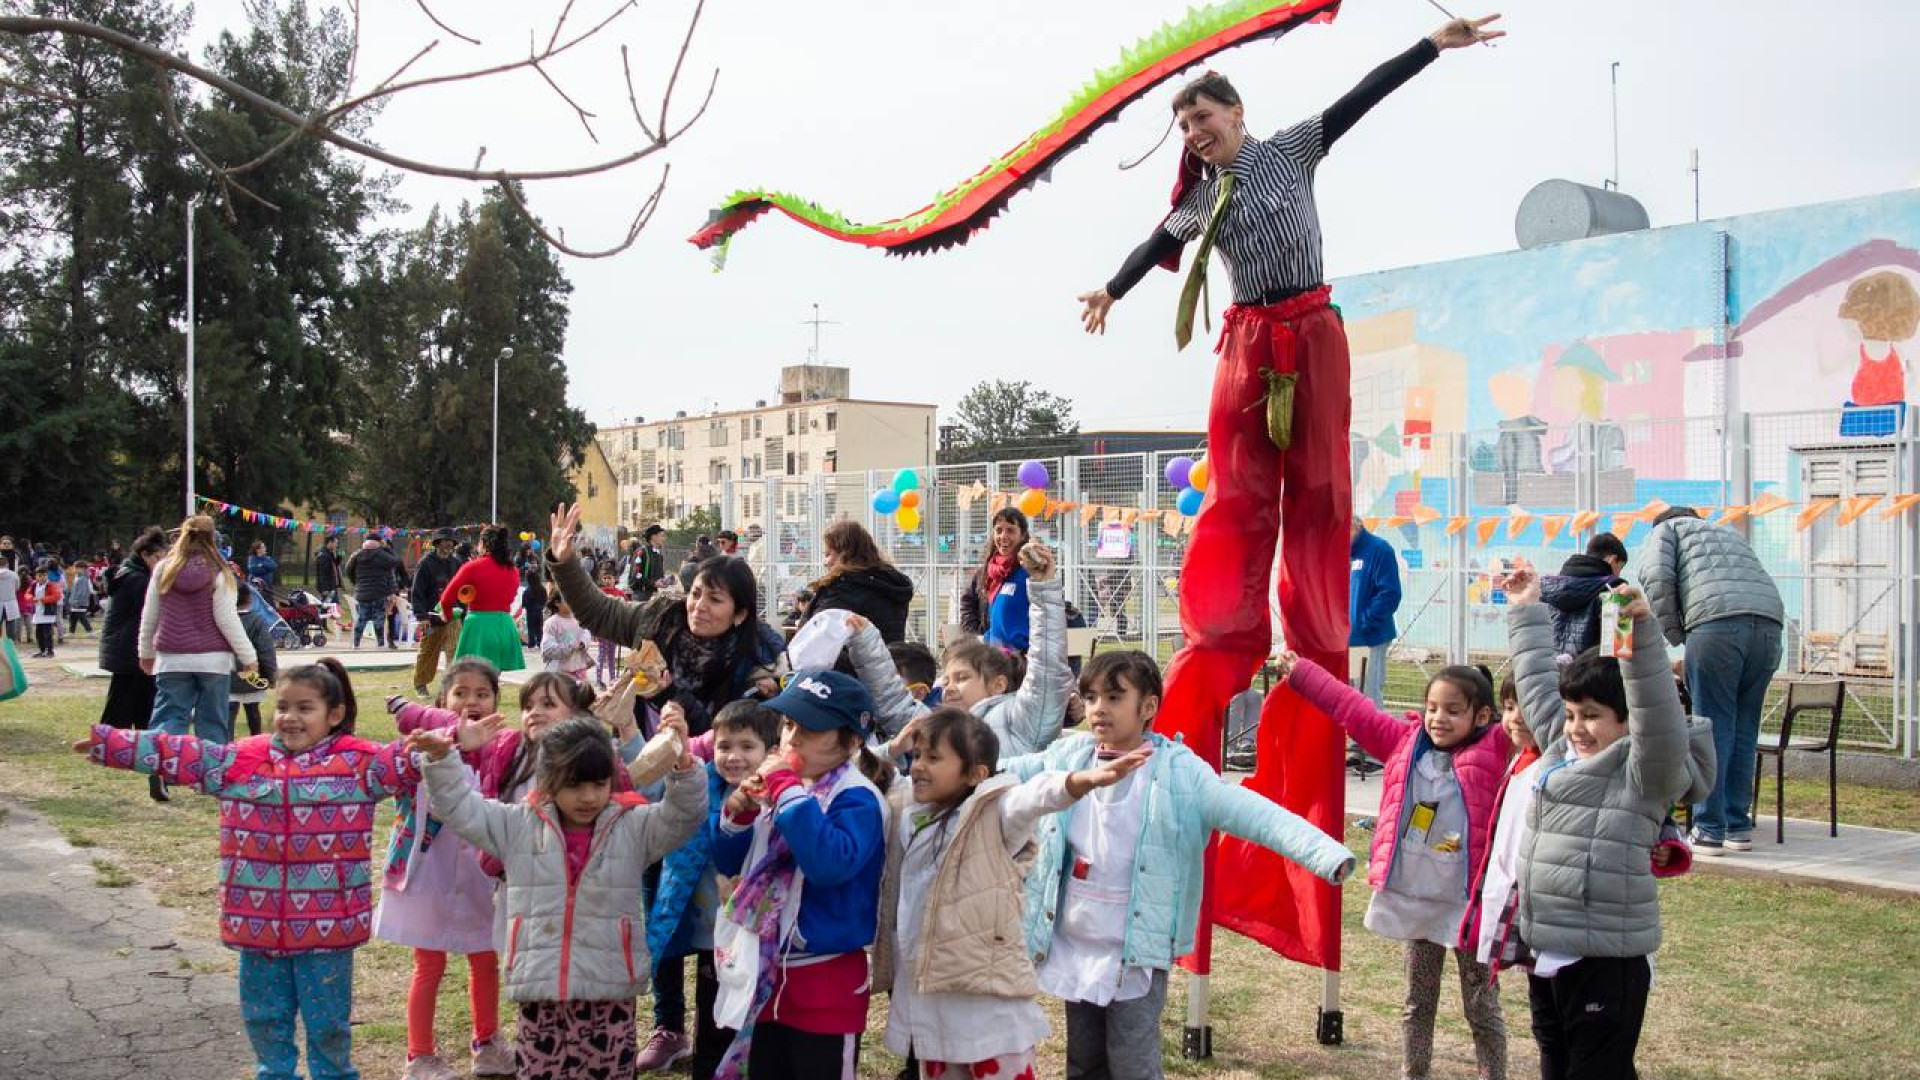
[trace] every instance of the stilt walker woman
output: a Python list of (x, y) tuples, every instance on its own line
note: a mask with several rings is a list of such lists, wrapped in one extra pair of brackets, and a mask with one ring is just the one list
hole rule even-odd
[[(1272, 648), (1265, 590), (1282, 518), (1286, 529), (1277, 584), (1281, 623), (1289, 648), (1337, 674), (1346, 672), (1351, 488), (1348, 436), (1351, 408), (1349, 352), (1340, 318), (1329, 302), (1313, 186), (1316, 165), (1362, 115), (1446, 51), (1499, 38), (1491, 17), (1453, 20), (1376, 69), (1330, 108), (1262, 140), (1247, 133), (1241, 97), (1225, 78), (1210, 71), (1176, 93), (1173, 111), (1185, 145), (1171, 213), (1104, 288), (1080, 296), (1087, 332), (1103, 333), (1110, 308), (1159, 263), (1175, 270), (1184, 244), (1200, 242), (1176, 315), (1176, 340), (1182, 348), (1189, 342), (1209, 256), (1216, 247), (1226, 263), (1234, 300), (1224, 319), (1208, 420), (1210, 485), (1185, 559), (1179, 592), (1184, 646), (1169, 669), (1162, 715), (1193, 730), (1213, 730), (1231, 695), (1244, 688)], [(1308, 708), (1288, 692), (1275, 692), (1267, 713)]]

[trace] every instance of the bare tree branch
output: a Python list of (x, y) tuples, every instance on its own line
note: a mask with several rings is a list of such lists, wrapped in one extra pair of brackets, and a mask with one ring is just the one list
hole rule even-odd
[(165, 66), (153, 64), (154, 73), (159, 82), (164, 117), (169, 127), (191, 151), (195, 157), (209, 168), (220, 182), (229, 221), (238, 219), (233, 207), (232, 195), (236, 192), (277, 213), (280, 207), (232, 179), (224, 168), (212, 159), (197, 143), (181, 122), (173, 102), (171, 77)]
[[(446, 33), (478, 47), (482, 44), (479, 40), (462, 33), (452, 28), (435, 15), (424, 0), (415, 0), (416, 5), (425, 16), (437, 27)], [(356, 28), (357, 26), (357, 10), (356, 12)]]
[[(429, 42), (372, 89), (354, 96), (361, 46), (361, 0), (348, 0), (354, 32), (347, 79), (338, 102), (303, 113), (158, 46), (102, 25), (74, 19), (0, 15), (0, 32), (24, 37), (54, 35), (98, 41), (151, 64), (167, 92), (162, 95), (168, 126), (219, 182), (231, 217), (235, 192), (271, 209), (279, 209), (235, 179), (310, 137), (356, 156), (419, 175), (497, 184), (542, 240), (557, 250), (579, 258), (605, 258), (630, 248), (659, 206), (671, 168), (663, 168), (659, 182), (637, 210), (621, 242), (597, 251), (568, 244), (564, 230), (548, 231), (533, 215), (516, 184), (590, 176), (628, 167), (666, 148), (704, 115), (717, 88), (717, 69), (698, 109), (681, 125), (671, 124), (672, 100), (706, 0), (697, 0), (662, 96), (657, 123), (649, 124), (639, 105), (627, 47), (620, 48), (629, 104), (644, 142), (623, 154), (572, 166), (541, 168), (483, 168), (488, 148), (480, 146), (470, 167), (411, 158), (340, 131), (341, 119), (373, 102), (410, 90), (488, 78), (530, 68), (572, 109), (591, 140), (599, 141), (592, 122), (598, 115), (565, 91), (549, 71), (547, 63), (599, 34), (636, 5), (638, 0), (621, 0), (591, 26), (562, 40), (576, 0), (566, 0), (543, 48), (531, 40), (527, 57), (473, 70), (405, 79), (406, 72), (440, 44), (438, 39)], [(254, 159), (236, 166), (221, 166), (194, 140), (177, 114), (170, 94), (172, 73), (181, 74), (287, 127), (285, 136)], [(424, 0), (414, 2), (432, 24), (453, 37), (478, 46), (481, 42), (446, 25)], [(80, 103), (0, 77), (0, 86), (69, 106)]]
[(534, 233), (554, 249), (577, 258), (588, 259), (603, 259), (619, 254), (632, 246), (649, 223), (661, 200), (671, 168), (670, 164), (663, 167), (660, 180), (636, 213), (622, 241), (608, 248), (596, 250), (578, 249), (566, 242), (563, 228), (556, 234), (547, 230), (532, 213), (513, 185), (501, 182), (499, 189), (507, 200), (525, 219)]

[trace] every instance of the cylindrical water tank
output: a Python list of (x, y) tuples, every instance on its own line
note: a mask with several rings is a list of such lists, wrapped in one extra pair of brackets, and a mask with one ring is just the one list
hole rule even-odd
[(1516, 238), (1521, 249), (1530, 249), (1554, 243), (1645, 229), (1649, 227), (1649, 218), (1644, 208), (1637, 200), (1621, 192), (1596, 188), (1562, 179), (1551, 179), (1536, 185), (1523, 199), (1516, 214), (1515, 224)]

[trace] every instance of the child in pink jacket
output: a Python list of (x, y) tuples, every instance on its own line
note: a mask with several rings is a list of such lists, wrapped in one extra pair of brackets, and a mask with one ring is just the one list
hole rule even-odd
[[(1424, 714), (1395, 718), (1377, 709), (1368, 698), (1314, 663), (1287, 653), (1276, 659), (1282, 674), (1295, 690), (1347, 732), (1368, 753), (1385, 763), (1382, 798), (1371, 850), (1369, 884), (1375, 890), (1364, 920), (1368, 930), (1405, 943), (1409, 983), (1403, 1017), (1403, 1077), (1414, 1080), (1430, 1077), (1434, 1022), (1446, 953), (1454, 944), (1469, 900), (1475, 843), (1485, 836), (1507, 767), (1511, 743), (1496, 719), (1493, 685), (1485, 670), (1458, 665), (1442, 669), (1427, 684)], [(1496, 987), (1471, 950), (1453, 948), (1481, 1080), (1506, 1080), (1506, 1035)]]

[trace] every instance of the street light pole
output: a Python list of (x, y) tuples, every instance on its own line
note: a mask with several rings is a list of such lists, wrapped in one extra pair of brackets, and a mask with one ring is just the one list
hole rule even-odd
[(489, 523), (499, 524), (498, 505), (499, 394), (500, 376), (500, 364), (502, 360), (511, 359), (515, 351), (510, 347), (503, 347), (497, 355), (494, 366), (492, 409), (492, 448), (491, 493)]
[(198, 195), (188, 199), (186, 213), (186, 337), (184, 406), (185, 410), (185, 516), (192, 517), (196, 508), (195, 445), (195, 235), (194, 222)]

